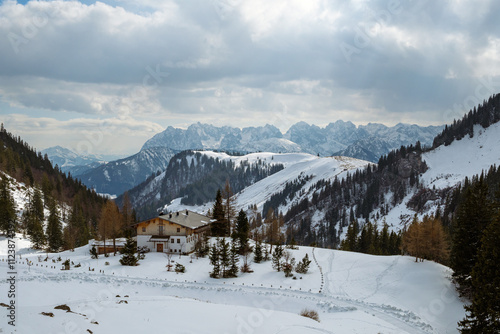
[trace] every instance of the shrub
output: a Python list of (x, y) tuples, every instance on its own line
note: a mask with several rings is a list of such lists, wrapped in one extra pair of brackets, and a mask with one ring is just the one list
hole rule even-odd
[(300, 314), (302, 316), (310, 318), (316, 321), (320, 322), (318, 313), (316, 312), (318, 311), (307, 309), (303, 309)]
[(177, 263), (176, 263), (174, 271), (177, 273), (185, 273), (185, 266), (181, 265), (183, 264)]

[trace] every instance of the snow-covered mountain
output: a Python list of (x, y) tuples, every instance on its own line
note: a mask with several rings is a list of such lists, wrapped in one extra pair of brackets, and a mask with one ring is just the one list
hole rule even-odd
[(177, 151), (163, 147), (154, 147), (145, 149), (134, 155), (126, 158), (106, 163), (79, 176), (82, 182), (87, 186), (95, 189), (98, 193), (114, 195), (118, 195), (132, 188), (143, 181), (149, 176), (154, 173), (161, 172), (167, 167), (171, 157), (178, 153)]
[(171, 127), (153, 137), (144, 144), (143, 148), (162, 146), (178, 150), (196, 149), (237, 151), (242, 152), (254, 152), (259, 151), (281, 153), (294, 153), (298, 152), (316, 154), (321, 156), (342, 155), (366, 159), (376, 163), (379, 157), (400, 146), (413, 144), (419, 141), (424, 145), (431, 145), (434, 137), (442, 130), (442, 126), (434, 126), (422, 127), (415, 125), (399, 124), (393, 127), (371, 123), (367, 125), (358, 127), (350, 122), (337, 121), (328, 125), (324, 128), (302, 122), (295, 124), (283, 135), (279, 129), (271, 125), (260, 127), (250, 127), (241, 129), (226, 126), (222, 127), (199, 123), (193, 124), (184, 130)]
[(122, 157), (115, 155), (95, 155), (91, 154), (87, 155), (83, 155), (76, 153), (69, 149), (59, 146), (54, 146), (41, 151), (42, 155), (46, 154), (54, 166), (57, 164), (62, 171), (71, 173), (73, 176), (77, 176), (86, 172), (87, 171), (106, 163), (107, 161), (116, 160)]

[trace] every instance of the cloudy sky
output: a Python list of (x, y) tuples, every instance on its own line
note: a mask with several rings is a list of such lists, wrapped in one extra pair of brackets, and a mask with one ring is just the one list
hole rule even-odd
[(137, 152), (145, 141), (168, 126), (185, 127), (194, 122), (242, 127), (272, 124), (284, 131), (300, 120), (322, 126), (340, 119), (358, 124), (376, 122), (393, 125), (399, 122), (434, 125), (450, 122), (493, 93), (500, 92), (500, 25), (498, 21), (500, 1), (442, 1), (418, 0), (398, 1), (328, 0), (117, 0), (113, 1), (0, 1), (0, 119), (9, 131), (21, 136), (39, 150), (57, 144), (76, 150), (97, 153), (131, 154)]

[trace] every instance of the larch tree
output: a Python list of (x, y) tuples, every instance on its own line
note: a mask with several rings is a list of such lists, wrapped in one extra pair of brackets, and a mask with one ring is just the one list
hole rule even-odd
[(422, 231), (421, 225), (418, 221), (416, 217), (415, 217), (412, 223), (404, 233), (403, 235), (402, 246), (405, 251), (411, 255), (415, 256), (415, 262), (418, 262), (419, 259), (423, 259), (423, 249), (424, 237)]
[(116, 243), (115, 238), (120, 235), (121, 231), (122, 224), (121, 220), (121, 216), (116, 205), (112, 200), (108, 200), (101, 210), (101, 214), (99, 219), (98, 228), (98, 233), (101, 239), (104, 243), (104, 249), (106, 249), (106, 238), (110, 237), (113, 238), (113, 249), (116, 254)]

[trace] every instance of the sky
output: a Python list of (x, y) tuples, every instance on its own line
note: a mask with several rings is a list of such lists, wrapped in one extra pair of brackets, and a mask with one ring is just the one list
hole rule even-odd
[(491, 95), (500, 92), (500, 26), (497, 15), (500, 11), (500, 1), (360, 0), (167, 0), (61, 1), (9, 1), (0, 1), (0, 120), (9, 131), (20, 136), (37, 149), (60, 145), (81, 153), (126, 155), (136, 153), (145, 141), (168, 126), (184, 128), (195, 122), (242, 127), (272, 124), (285, 133), (290, 126), (300, 121), (323, 126), (338, 120), (351, 121), (357, 125), (372, 122), (394, 125), (400, 122), (423, 125), (439, 125), (451, 122)]

